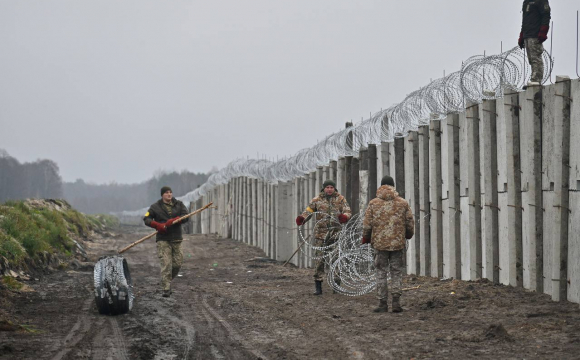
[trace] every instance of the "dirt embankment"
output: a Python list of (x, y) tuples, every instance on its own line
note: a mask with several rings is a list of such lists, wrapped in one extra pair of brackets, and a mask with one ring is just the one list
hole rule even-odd
[[(174, 282), (172, 296), (168, 299), (161, 297), (158, 290), (159, 268), (153, 241), (143, 243), (126, 253), (137, 296), (133, 310), (129, 314), (113, 317), (99, 315), (93, 301), (91, 269), (57, 271), (36, 281), (25, 282), (34, 291), (12, 293), (12, 311), (19, 323), (35, 331), (0, 331), (0, 359), (258, 359), (327, 359), (520, 358), (547, 358), (574, 359), (580, 352), (580, 312), (577, 304), (552, 302), (547, 296), (505, 286), (497, 286), (485, 281), (475, 282), (445, 281), (419, 277), (406, 277), (404, 287), (408, 289), (402, 297), (403, 313), (376, 314), (371, 311), (377, 304), (373, 294), (357, 297), (350, 297), (334, 294), (324, 285), (323, 296), (312, 296), (313, 286), (311, 270), (294, 268), (264, 259), (260, 250), (232, 240), (203, 236), (187, 236), (184, 245), (185, 262), (180, 275)], [(95, 240), (88, 250), (92, 262), (104, 254), (111, 254), (143, 235), (144, 228), (127, 228), (117, 236)]]

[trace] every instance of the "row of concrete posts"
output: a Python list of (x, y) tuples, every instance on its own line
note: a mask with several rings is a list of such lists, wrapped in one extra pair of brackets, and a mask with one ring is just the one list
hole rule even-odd
[[(558, 76), (555, 84), (506, 94), (502, 99), (466, 104), (466, 110), (429, 123), (392, 142), (361, 148), (357, 156), (343, 157), (291, 181), (273, 184), (249, 177), (232, 178), (228, 184), (218, 186), (191, 206), (193, 210), (213, 200), (215, 207), (196, 218), (190, 228), (195, 233), (214, 233), (261, 248), (267, 256), (280, 261), (287, 261), (303, 241), (294, 220), (320, 191), (324, 179), (335, 179), (339, 192), (345, 196), (354, 213), (359, 213), (373, 197), (383, 175), (389, 174), (395, 179), (397, 191), (410, 203), (415, 215), (416, 235), (410, 240), (406, 258), (407, 273), (425, 276), (471, 280), (485, 278), (494, 282), (547, 293), (555, 300), (580, 301), (580, 81)], [(291, 262), (300, 268), (313, 266), (307, 250), (296, 253)], [(304, 234), (310, 234), (313, 225), (310, 221)]]

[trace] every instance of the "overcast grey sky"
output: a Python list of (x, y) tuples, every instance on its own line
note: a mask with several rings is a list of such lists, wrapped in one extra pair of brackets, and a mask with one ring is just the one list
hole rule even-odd
[[(358, 0), (300, 0), (284, 1), (264, 0), (164, 1), (130, 0), (100, 1), (59, 0), (0, 0), (0, 146), (22, 162), (45, 158), (56, 161), (66, 182), (79, 178), (96, 183), (145, 181), (157, 170), (188, 170), (199, 173), (222, 167), (239, 156), (256, 157), (258, 153), (269, 158), (289, 156), (342, 128), (346, 121), (359, 119), (403, 100), (406, 95), (434, 79), (460, 69), (462, 60), (480, 53), (494, 54), (516, 45), (521, 23), (521, 0)], [(554, 74), (575, 77), (576, 15), (580, 2), (569, 0), (552, 1), (555, 67)]]

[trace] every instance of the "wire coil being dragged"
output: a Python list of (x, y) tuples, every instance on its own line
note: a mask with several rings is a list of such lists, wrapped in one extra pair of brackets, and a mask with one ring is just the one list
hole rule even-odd
[[(374, 269), (374, 250), (369, 244), (361, 245), (363, 217), (356, 214), (345, 224), (341, 224), (333, 217), (321, 212), (314, 212), (311, 217), (320, 218), (313, 226), (301, 225), (298, 231), (301, 240), (304, 244), (301, 251), (314, 260), (324, 262), (328, 270), (327, 279), (329, 286), (339, 293), (350, 296), (359, 296), (373, 291), (376, 286), (376, 281)], [(325, 242), (320, 244), (313, 235), (317, 232), (319, 224), (324, 224), (328, 221), (332, 223), (331, 227), (335, 230), (340, 229), (336, 240), (329, 243)], [(311, 233), (306, 236), (305, 232)]]

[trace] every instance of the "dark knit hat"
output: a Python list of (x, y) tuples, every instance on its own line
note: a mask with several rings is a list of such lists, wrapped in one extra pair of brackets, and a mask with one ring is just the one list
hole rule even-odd
[(165, 187), (162, 187), (160, 191), (161, 195), (162, 197), (164, 193), (168, 191), (171, 191), (172, 193), (172, 189), (168, 186), (163, 186)]
[(332, 180), (329, 179), (325, 180), (322, 186), (322, 190), (328, 186), (330, 185), (334, 187), (336, 190), (336, 183)]
[(388, 185), (394, 187), (395, 185), (393, 178), (387, 175), (383, 177), (381, 181), (381, 186)]

